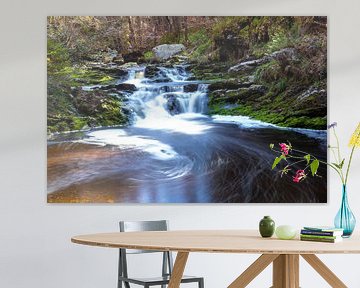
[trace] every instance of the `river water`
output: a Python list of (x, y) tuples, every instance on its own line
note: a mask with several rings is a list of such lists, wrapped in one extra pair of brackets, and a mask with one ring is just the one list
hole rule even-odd
[[(126, 127), (118, 127), (95, 129), (91, 131), (62, 134), (48, 141), (48, 202), (133, 203), (318, 203), (327, 202), (326, 169), (321, 167), (318, 174), (322, 177), (309, 177), (306, 182), (293, 183), (290, 176), (282, 177), (270, 168), (275, 155), (269, 150), (269, 144), (289, 141), (298, 148), (314, 154), (321, 159), (326, 159), (326, 132), (300, 129), (286, 129), (242, 116), (207, 116), (207, 84), (187, 80), (190, 76), (182, 66), (171, 68), (160, 67), (160, 74), (164, 75), (165, 82), (154, 81), (144, 77), (144, 67), (136, 67), (131, 69), (126, 83), (134, 84), (138, 90), (128, 96), (127, 105), (132, 111), (132, 124)], [(183, 90), (190, 84), (195, 84), (190, 93)]]

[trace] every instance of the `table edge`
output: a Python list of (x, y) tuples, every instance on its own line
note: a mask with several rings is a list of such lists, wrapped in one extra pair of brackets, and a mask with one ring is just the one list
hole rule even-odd
[[(274, 251), (258, 249), (216, 249), (194, 248), (188, 249), (179, 247), (161, 246), (163, 247), (148, 245), (144, 245), (120, 244), (108, 243), (85, 240), (75, 239), (82, 235), (71, 237), (71, 242), (75, 244), (85, 245), (89, 246), (105, 248), (128, 249), (159, 251), (183, 252), (196, 253), (210, 253), (249, 254), (292, 254), (296, 255), (309, 254), (360, 254), (360, 250), (348, 251), (345, 250), (341, 251), (318, 250), (314, 251), (308, 250), (274, 250)], [(331, 245), (337, 245), (332, 243), (324, 243)]]

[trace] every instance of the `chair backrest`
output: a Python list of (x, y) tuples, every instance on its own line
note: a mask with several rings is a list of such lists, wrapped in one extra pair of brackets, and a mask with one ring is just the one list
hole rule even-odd
[(120, 231), (122, 232), (126, 232), (147, 231), (167, 231), (168, 229), (168, 221), (166, 220), (158, 220), (154, 221), (121, 221), (119, 222), (120, 226)]
[[(167, 220), (158, 220), (154, 221), (121, 221), (119, 222), (120, 228), (120, 232), (129, 232), (150, 231), (167, 231), (169, 226)], [(160, 251), (141, 250), (131, 249), (130, 249), (126, 249), (126, 254), (130, 254), (151, 253), (155, 253)]]
[[(126, 255), (129, 254), (152, 253), (159, 253), (159, 252), (163, 253), (162, 274), (163, 276), (168, 275), (172, 273), (173, 261), (171, 253), (168, 251), (165, 252), (157, 251), (141, 250), (129, 249), (119, 249), (119, 276), (123, 276), (128, 277), (127, 266), (127, 259)], [(156, 221), (119, 221), (120, 228), (120, 232), (127, 232), (150, 231), (167, 231), (169, 227), (167, 220), (160, 220)]]

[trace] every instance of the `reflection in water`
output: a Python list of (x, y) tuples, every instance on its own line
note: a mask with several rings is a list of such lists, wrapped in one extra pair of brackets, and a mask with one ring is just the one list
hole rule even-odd
[[(206, 111), (206, 85), (198, 85), (197, 91), (184, 93), (184, 85), (188, 84), (186, 72), (181, 67), (177, 69), (161, 68), (173, 82), (167, 83), (151, 83), (149, 79), (143, 78), (143, 69), (132, 69), (128, 83), (134, 83), (139, 89), (129, 97), (129, 104), (134, 112), (134, 124), (125, 128), (100, 129), (78, 135), (61, 135), (56, 141), (48, 143), (48, 202), (171, 203), (232, 203), (255, 202), (259, 203), (274, 202), (326, 202), (326, 169), (322, 166), (318, 173), (323, 178), (309, 178), (306, 183), (296, 184), (292, 182), (290, 177), (280, 178), (279, 174), (270, 169), (273, 157), (268, 144), (288, 140), (295, 146), (313, 153), (321, 159), (326, 159), (326, 133), (318, 131), (286, 129), (244, 117), (217, 116), (212, 118), (204, 115)], [(171, 116), (168, 107), (169, 92), (177, 103), (180, 114)]]

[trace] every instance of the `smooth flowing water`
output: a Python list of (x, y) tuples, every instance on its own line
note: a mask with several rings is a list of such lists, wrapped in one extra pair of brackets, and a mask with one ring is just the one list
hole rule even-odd
[(280, 173), (270, 170), (274, 155), (269, 148), (269, 144), (289, 141), (298, 148), (313, 153), (319, 158), (326, 159), (326, 132), (300, 129), (286, 129), (242, 116), (207, 116), (207, 84), (194, 81), (187, 81), (189, 75), (182, 66), (172, 68), (160, 67), (160, 72), (167, 81), (160, 82), (145, 78), (143, 67), (131, 68), (127, 82), (134, 85), (139, 89), (128, 96), (127, 105), (132, 110), (133, 119), (132, 124), (126, 127), (97, 129), (87, 132), (70, 133), (57, 136), (55, 140), (48, 141), (48, 201), (53, 202), (167, 203), (239, 203), (250, 202), (263, 203), (286, 202), (327, 202), (326, 181), (326, 168), (320, 168), (319, 173), (322, 177), (309, 178), (306, 183), (293, 183), (291, 177), (280, 177)]

